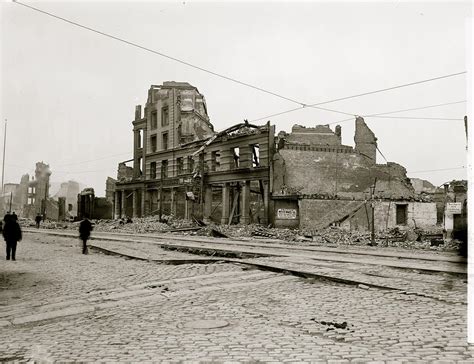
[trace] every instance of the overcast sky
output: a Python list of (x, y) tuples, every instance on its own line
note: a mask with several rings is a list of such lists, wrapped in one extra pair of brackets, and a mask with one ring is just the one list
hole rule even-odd
[[(470, 3), (442, 2), (428, 3), (387, 2), (383, 3), (265, 2), (205, 3), (192, 1), (168, 2), (27, 2), (38, 8), (236, 79), (305, 103), (316, 103), (459, 72), (466, 71), (466, 18), (471, 15)], [(106, 176), (116, 177), (117, 162), (132, 158), (132, 123), (135, 105), (145, 103), (149, 86), (171, 80), (189, 82), (205, 95), (211, 120), (218, 131), (245, 119), (251, 120), (297, 107), (294, 103), (228, 81), (71, 25), (14, 3), (2, 2), (1, 7), (1, 117), (8, 120), (5, 174), (5, 181), (18, 183), (22, 174), (33, 172), (36, 161), (50, 163), (53, 181), (60, 182), (72, 179), (93, 187), (98, 195), (104, 195)], [(408, 176), (427, 179), (436, 185), (455, 179), (466, 179), (466, 150), (464, 123), (460, 120), (383, 119), (367, 117), (366, 121), (377, 136), (380, 150), (388, 160), (402, 164), (409, 171)], [(365, 115), (466, 100), (466, 83), (463, 75), (385, 92), (322, 105), (328, 108), (351, 114)], [(348, 117), (343, 114), (308, 108), (268, 119), (279, 129), (290, 131), (293, 124), (311, 126), (335, 122)], [(397, 116), (460, 119), (466, 114), (466, 103), (390, 115)], [(341, 123), (344, 144), (353, 145), (354, 124), (353, 120)], [(418, 171), (458, 168), (444, 171), (420, 172)], [(378, 154), (378, 163), (385, 162)]]

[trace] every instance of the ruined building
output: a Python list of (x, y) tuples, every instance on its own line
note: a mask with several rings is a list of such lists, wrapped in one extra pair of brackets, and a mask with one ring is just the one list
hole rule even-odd
[(268, 222), (269, 178), (274, 129), (268, 125), (258, 126), (243, 123), (216, 134), (207, 114), (207, 109), (204, 97), (195, 87), (187, 83), (175, 82), (166, 82), (160, 86), (151, 86), (148, 92), (148, 99), (142, 116), (141, 106), (137, 106), (133, 123), (134, 135), (134, 156), (132, 166), (126, 166), (130, 161), (119, 163), (114, 202), (115, 216), (137, 216), (170, 214), (189, 219), (196, 217), (226, 223), (230, 220), (245, 223), (252, 221)]
[(80, 220), (84, 218), (95, 219), (111, 219), (112, 217), (113, 203), (108, 200), (107, 197), (96, 197), (95, 192), (93, 188), (84, 188), (77, 196), (77, 220)]
[(52, 197), (59, 201), (59, 198), (64, 198), (66, 206), (67, 214), (70, 218), (71, 217), (77, 216), (77, 196), (79, 192), (80, 187), (78, 182), (74, 181), (69, 181), (61, 183), (59, 191)]
[(377, 164), (377, 138), (361, 117), (356, 118), (355, 147), (343, 145), (341, 139), (341, 127), (337, 125), (334, 132), (327, 124), (313, 127), (293, 126), (291, 133), (280, 132), (275, 139), (275, 128), (268, 123), (260, 126), (243, 123), (235, 125), (219, 133), (215, 132), (209, 120), (203, 95), (189, 83), (167, 82), (160, 86), (151, 86), (143, 115), (141, 106), (136, 107), (133, 128), (134, 153), (133, 159), (119, 164), (114, 197), (114, 217), (130, 217), (169, 214), (188, 219), (195, 217), (220, 223), (245, 223), (256, 222), (276, 226), (311, 230), (335, 224), (351, 229), (367, 230), (372, 220), (368, 212), (373, 203), (375, 210), (375, 223), (379, 231), (396, 226), (430, 226), (436, 224), (436, 204), (426, 202), (419, 198), (406, 174), (405, 168), (395, 163)]
[(27, 174), (23, 175), (19, 184), (14, 189), (11, 210), (16, 212), (18, 216), (34, 219), (37, 214), (39, 214), (46, 218), (53, 220), (60, 220), (64, 218), (66, 209), (65, 202), (65, 198), (60, 198), (56, 201), (49, 196), (50, 180), (51, 172), (49, 166), (42, 162), (36, 162), (35, 175), (31, 177)]
[(318, 229), (334, 223), (350, 229), (367, 230), (371, 224), (370, 203), (373, 198), (376, 230), (383, 230), (396, 226), (404, 226), (419, 227), (436, 225), (436, 204), (417, 201), (417, 195), (406, 174), (406, 169), (397, 163), (376, 164), (377, 139), (361, 117), (357, 117), (355, 123), (355, 147), (343, 145), (341, 141), (341, 129), (338, 125), (334, 132), (327, 126), (319, 125), (313, 128), (307, 128), (295, 125), (289, 135), (281, 131), (278, 140), (278, 149), (274, 156), (274, 170), (273, 197), (276, 205), (276, 214), (275, 219), (277, 225), (307, 229)]

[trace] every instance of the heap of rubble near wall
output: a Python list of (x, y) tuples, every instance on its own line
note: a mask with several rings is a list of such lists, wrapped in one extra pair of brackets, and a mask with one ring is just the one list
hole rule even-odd
[(397, 226), (397, 205), (406, 206), (406, 228), (430, 228), (436, 225), (436, 204), (424, 202), (415, 191), (404, 167), (396, 163), (390, 162), (383, 164), (376, 164), (377, 139), (361, 117), (357, 117), (353, 147), (341, 144), (341, 128), (337, 127), (335, 133), (327, 126), (317, 126), (313, 128), (307, 128), (297, 125), (293, 127), (291, 134), (279, 133), (278, 150), (274, 156), (273, 198), (277, 198), (277, 210), (280, 205), (282, 210), (288, 210), (291, 205), (298, 211), (297, 218), (293, 226), (301, 229), (313, 231), (332, 225), (338, 225), (345, 229), (367, 231), (372, 224), (370, 211), (372, 197), (374, 201), (376, 231), (383, 231)]
[(115, 188), (109, 188), (113, 197), (113, 214), (115, 218), (142, 218), (154, 215), (169, 215), (188, 220), (197, 218), (207, 223), (248, 225), (254, 223), (275, 227), (314, 231), (333, 225), (353, 231), (367, 231), (372, 223), (369, 211), (373, 206), (368, 201), (374, 201), (376, 231), (383, 231), (404, 224), (407, 229), (426, 228), (436, 224), (436, 206), (426, 204), (415, 191), (408, 178), (404, 167), (396, 163), (377, 164), (377, 137), (360, 116), (355, 119), (354, 147), (342, 144), (342, 128), (336, 125), (334, 132), (327, 124), (313, 127), (293, 126), (291, 133), (280, 132), (275, 138), (275, 127), (269, 124), (258, 126), (246, 122), (235, 125), (221, 132), (215, 132), (208, 115), (204, 97), (193, 85), (175, 81), (151, 86), (143, 114), (141, 105), (136, 106), (133, 127), (134, 156), (132, 160), (120, 163)]

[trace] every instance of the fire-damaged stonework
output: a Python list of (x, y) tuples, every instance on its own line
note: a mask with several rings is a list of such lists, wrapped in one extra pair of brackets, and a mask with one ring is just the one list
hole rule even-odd
[(404, 167), (396, 163), (376, 164), (377, 139), (361, 117), (356, 117), (355, 147), (341, 144), (341, 129), (338, 125), (334, 132), (327, 126), (319, 125), (313, 128), (307, 128), (297, 125), (292, 128), (291, 134), (280, 132), (278, 136), (278, 149), (273, 158), (274, 162), (273, 195), (277, 205), (292, 203), (294, 208), (298, 210), (298, 219), (286, 222), (285, 226), (299, 227), (303, 229), (316, 229), (325, 227), (331, 224), (337, 224), (349, 229), (366, 230), (370, 227), (372, 220), (370, 210), (373, 202), (375, 211), (375, 225), (377, 230), (384, 230), (395, 226), (426, 227), (436, 225), (436, 204), (418, 201), (418, 197), (407, 175)]
[(151, 86), (143, 114), (141, 105), (136, 107), (133, 124), (134, 138), (134, 159), (119, 163), (114, 196), (114, 214), (116, 218), (169, 214), (188, 219), (197, 218), (222, 224), (239, 223), (261, 223), (275, 226), (311, 230), (335, 224), (351, 230), (367, 230), (373, 221), (369, 212), (374, 205), (376, 230), (384, 230), (395, 226), (424, 227), (436, 225), (436, 203), (422, 200), (407, 177), (405, 168), (397, 163), (376, 164), (377, 138), (361, 117), (356, 117), (355, 146), (342, 145), (341, 126), (336, 126), (334, 131), (327, 125), (308, 127), (294, 125), (290, 133), (280, 132), (275, 139), (275, 128), (269, 122), (264, 125), (252, 125), (247, 122), (235, 125), (221, 132), (215, 132), (207, 114), (207, 108), (204, 97), (194, 86), (184, 82), (167, 82), (159, 86)]
[[(143, 116), (141, 106), (136, 107), (134, 125), (134, 159), (119, 164), (114, 202), (114, 217), (139, 217), (143, 216), (169, 214), (188, 219), (196, 218), (221, 223), (239, 222), (245, 224), (252, 222), (260, 222), (265, 224), (269, 223), (270, 169), (274, 141), (274, 128), (268, 124), (259, 126), (243, 123), (235, 125), (219, 133), (215, 132), (207, 114), (207, 109), (204, 97), (194, 86), (184, 82), (167, 82), (159, 86), (150, 86)], [(133, 165), (127, 166), (130, 161)]]

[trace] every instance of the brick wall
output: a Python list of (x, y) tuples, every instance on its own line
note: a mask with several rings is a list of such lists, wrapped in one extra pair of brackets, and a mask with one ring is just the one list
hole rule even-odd
[(386, 165), (370, 165), (365, 157), (355, 152), (351, 153), (344, 152), (303, 150), (297, 149), (281, 149), (274, 157), (274, 167), (273, 194), (284, 194), (285, 186), (293, 191), (297, 191), (301, 194), (317, 194), (360, 199), (369, 197), (369, 187), (373, 185), (375, 178), (377, 178), (375, 195), (379, 197), (392, 198), (410, 198), (414, 196), (414, 190), (406, 176), (406, 172), (404, 168), (392, 162)]
[[(406, 227), (413, 228), (417, 227), (422, 228), (434, 227), (437, 223), (437, 214), (436, 203), (432, 202), (411, 202), (397, 201), (393, 202), (387, 201), (376, 202), (375, 209), (375, 226), (378, 231), (384, 230), (387, 228), (392, 228), (397, 226), (401, 228)], [(407, 206), (407, 217), (406, 224), (398, 225), (396, 221), (397, 207), (399, 204)]]

